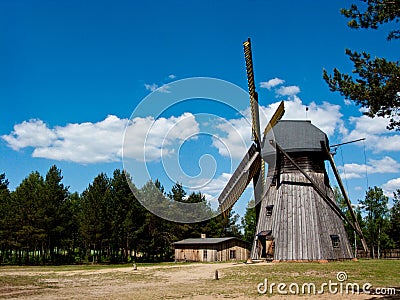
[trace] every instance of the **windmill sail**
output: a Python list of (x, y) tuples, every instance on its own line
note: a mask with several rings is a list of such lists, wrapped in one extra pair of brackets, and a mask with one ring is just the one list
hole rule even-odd
[(253, 139), (259, 146), (260, 136), (259, 110), (258, 103), (258, 95), (255, 89), (254, 73), (253, 66), (252, 54), (250, 37), (248, 40), (243, 43), (245, 58), (248, 83), (248, 88), (250, 99), (250, 104), (252, 119), (252, 129)]
[(277, 109), (271, 118), (271, 119), (265, 128), (264, 132), (263, 143), (268, 133), (276, 124), (283, 116), (285, 112), (284, 103), (282, 100)]
[[(255, 85), (252, 53), (250, 37), (248, 40), (243, 43), (245, 57), (247, 77), (248, 84), (248, 88), (250, 99), (250, 106), (252, 118), (252, 134), (253, 140), (257, 147), (260, 152), (261, 146), (260, 142), (261, 138), (259, 114), (258, 95), (255, 89)], [(265, 167), (265, 163), (261, 158), (260, 162), (261, 166), (260, 170), (255, 173), (253, 178), (254, 194), (255, 201), (256, 205), (260, 202), (264, 189)], [(258, 215), (259, 206), (257, 206), (256, 213)]]
[(256, 145), (253, 144), (248, 151), (235, 171), (222, 192), (221, 193), (218, 199), (220, 206), (221, 211), (226, 215), (232, 207), (240, 197), (248, 185), (255, 175), (260, 171), (261, 165), (261, 158), (260, 153), (257, 149)]

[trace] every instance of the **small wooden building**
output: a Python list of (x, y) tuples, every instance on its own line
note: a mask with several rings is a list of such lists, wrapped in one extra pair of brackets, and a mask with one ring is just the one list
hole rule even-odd
[(213, 262), (218, 261), (241, 260), (247, 260), (250, 255), (249, 246), (246, 242), (235, 237), (213, 238), (206, 238), (204, 234), (201, 238), (195, 238), (185, 239), (174, 243), (175, 253), (175, 261), (190, 261)]

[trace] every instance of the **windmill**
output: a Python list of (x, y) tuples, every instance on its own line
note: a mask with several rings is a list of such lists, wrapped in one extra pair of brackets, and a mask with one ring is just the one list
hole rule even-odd
[[(308, 121), (292, 121), (280, 120), (284, 114), (284, 105), (282, 101), (266, 127), (261, 138), (259, 115), (258, 95), (255, 89), (251, 44), (250, 38), (243, 43), (246, 64), (252, 121), (252, 144), (249, 149), (218, 198), (221, 210), (226, 215), (240, 197), (248, 185), (253, 181), (257, 223), (250, 258), (257, 259), (271, 257), (276, 261), (287, 260), (314, 260), (321, 261), (353, 258), (343, 221), (347, 222), (360, 237), (364, 250), (367, 251), (367, 246), (350, 201), (344, 188), (329, 148), (329, 142), (326, 134)], [(330, 163), (351, 216), (351, 220), (340, 210), (333, 199), (333, 194), (325, 168), (326, 159)], [(265, 176), (265, 163), (269, 165)]]

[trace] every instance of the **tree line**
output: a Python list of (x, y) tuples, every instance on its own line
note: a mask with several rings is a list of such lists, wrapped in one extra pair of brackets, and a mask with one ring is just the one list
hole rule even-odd
[[(400, 249), (400, 189), (394, 192), (393, 197), (393, 205), (389, 205), (389, 199), (380, 187), (375, 186), (369, 187), (365, 194), (365, 199), (359, 199), (357, 204), (354, 209), (358, 221), (362, 230), (368, 246), (369, 256), (372, 258), (381, 258), (381, 249)], [(334, 196), (337, 204), (349, 219), (352, 219), (345, 200), (337, 187), (334, 187)], [(351, 243), (355, 241), (358, 249), (361, 249), (361, 241), (349, 224), (345, 224), (347, 234)]]
[[(63, 177), (60, 169), (53, 165), (44, 177), (38, 172), (32, 172), (11, 192), (8, 187), (9, 183), (4, 173), (0, 175), (0, 264), (63, 264), (95, 262), (100, 263), (110, 263), (169, 261), (173, 259), (173, 242), (183, 239), (199, 237), (202, 232), (211, 237), (236, 236), (248, 242), (250, 247), (254, 237), (256, 224), (254, 200), (250, 201), (242, 220), (233, 211), (225, 218), (220, 215), (199, 223), (185, 224), (168, 221), (155, 215), (146, 209), (135, 196), (154, 199), (161, 194), (172, 202), (203, 203), (204, 212), (211, 211), (210, 205), (200, 192), (188, 194), (178, 182), (167, 193), (159, 181), (147, 183), (141, 188), (132, 193), (126, 175), (123, 170), (115, 169), (111, 178), (103, 173), (98, 174), (81, 194), (71, 192), (62, 182)], [(385, 196), (382, 189), (376, 186), (366, 191), (365, 199), (359, 200), (355, 210), (368, 245), (371, 257), (379, 258), (382, 249), (400, 248), (400, 189), (393, 194), (393, 204), (390, 209), (388, 205), (389, 198)], [(339, 207), (351, 218), (345, 202), (338, 188), (334, 188), (334, 197)], [(362, 244), (351, 228), (345, 225), (350, 242), (356, 240), (359, 250)]]
[(63, 264), (93, 262), (102, 263), (119, 263), (137, 261), (168, 261), (173, 259), (172, 243), (185, 238), (198, 237), (204, 232), (208, 237), (241, 236), (240, 227), (237, 223), (239, 217), (232, 212), (227, 219), (220, 215), (206, 221), (192, 224), (182, 224), (165, 220), (151, 213), (139, 202), (135, 195), (140, 195), (150, 198), (161, 193), (169, 200), (194, 203), (203, 202), (205, 211), (211, 209), (204, 196), (200, 193), (187, 194), (183, 187), (177, 182), (167, 194), (159, 181), (147, 183), (133, 194), (123, 171), (116, 169), (110, 177), (103, 173), (99, 174), (81, 194), (71, 192), (62, 182), (63, 177), (60, 169), (53, 165), (44, 177), (38, 172), (32, 172), (11, 192), (8, 187), (9, 183), (5, 174), (0, 174), (0, 262), (4, 264)]

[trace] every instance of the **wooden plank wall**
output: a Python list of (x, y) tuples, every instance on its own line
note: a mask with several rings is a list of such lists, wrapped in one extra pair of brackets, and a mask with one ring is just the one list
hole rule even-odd
[[(270, 186), (265, 198), (262, 200), (259, 218), (256, 233), (266, 230), (272, 230), (272, 235), (275, 241), (275, 247), (274, 260), (320, 260), (349, 259), (353, 257), (350, 245), (342, 221), (332, 210), (318, 194), (301, 173), (290, 171), (292, 172), (280, 174), (280, 183), (276, 186)], [(308, 172), (326, 192), (328, 195), (332, 196), (332, 192), (329, 186), (327, 186), (326, 174), (319, 172)], [(340, 248), (333, 248), (330, 235), (338, 235), (340, 239)], [(251, 256), (254, 259), (260, 258), (258, 250), (254, 240)], [(266, 205), (274, 205), (271, 217), (266, 215)]]
[[(175, 245), (175, 261), (205, 261), (209, 262), (218, 261), (230, 261), (230, 250), (234, 250), (236, 254), (236, 258), (233, 260), (239, 260), (243, 261), (248, 259), (250, 255), (250, 251), (245, 247), (247, 246), (245, 242), (235, 239), (218, 244), (214, 245), (204, 245), (200, 244), (188, 245)], [(204, 259), (204, 251), (207, 251), (207, 259)]]

